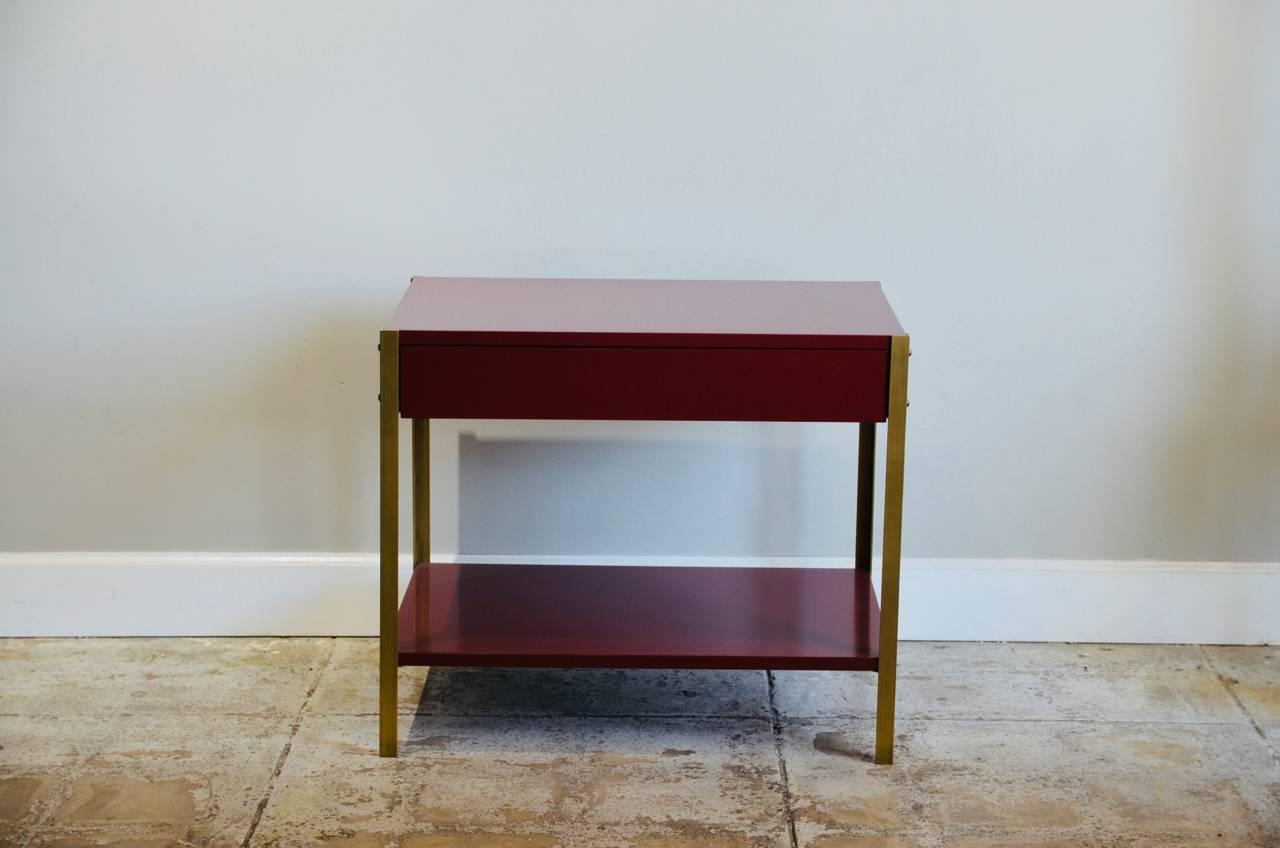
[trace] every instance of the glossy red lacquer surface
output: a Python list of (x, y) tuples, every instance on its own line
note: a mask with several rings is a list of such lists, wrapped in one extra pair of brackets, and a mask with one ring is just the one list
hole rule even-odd
[(438, 564), (416, 566), (399, 614), (399, 658), (401, 665), (877, 670), (879, 614), (869, 572), (852, 569)]
[(905, 334), (877, 282), (648, 280), (416, 277), (386, 327), (400, 331), (401, 344), (631, 345), (697, 347), (773, 347), (887, 349), (889, 336)]

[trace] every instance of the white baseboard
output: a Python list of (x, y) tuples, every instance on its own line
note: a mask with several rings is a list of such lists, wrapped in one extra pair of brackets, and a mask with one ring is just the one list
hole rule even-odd
[[(376, 633), (376, 556), (367, 554), (0, 553), (0, 636), (105, 636), (372, 635)], [(900, 636), (905, 639), (1244, 644), (1280, 643), (1280, 563), (1229, 563), (1134, 561), (911, 559), (903, 563)], [(752, 558), (696, 557), (671, 558), (463, 556), (461, 561), (700, 565), (789, 565), (809, 567), (849, 567), (848, 561), (837, 558)], [(407, 584), (410, 562), (401, 562), (401, 585)]]

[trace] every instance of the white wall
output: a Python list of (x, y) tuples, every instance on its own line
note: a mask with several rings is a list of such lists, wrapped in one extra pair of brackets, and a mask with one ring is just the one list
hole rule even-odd
[[(0, 4), (0, 551), (367, 551), (375, 548), (375, 332), (412, 274), (880, 279), (914, 338), (905, 545), (909, 557), (1280, 562), (1280, 21), (1277, 3), (729, 3), (292, 3), (36, 2)], [(444, 422), (436, 426), (437, 549), (503, 553), (841, 556), (850, 549), (855, 435), (843, 426)]]

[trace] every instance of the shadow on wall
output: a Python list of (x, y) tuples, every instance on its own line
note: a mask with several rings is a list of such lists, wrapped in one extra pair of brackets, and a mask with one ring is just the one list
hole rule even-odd
[[(1188, 171), (1176, 211), (1179, 242), (1184, 248), (1173, 284), (1186, 287), (1199, 306), (1185, 337), (1185, 388), (1154, 458), (1158, 465), (1151, 473), (1153, 555), (1186, 560), (1280, 562), (1280, 316), (1280, 273), (1275, 264), (1276, 213), (1267, 209), (1263, 193), (1280, 178), (1272, 152), (1280, 141), (1267, 111), (1280, 108), (1280, 81), (1271, 80), (1269, 89), (1258, 85), (1265, 27), (1243, 25), (1240, 38), (1223, 39), (1208, 31), (1196, 41), (1198, 64), (1182, 78), (1196, 81), (1191, 89), (1175, 92), (1194, 101), (1188, 125), (1177, 129), (1188, 142)], [(1241, 83), (1237, 98), (1223, 102), (1215, 76), (1230, 68)], [(1238, 155), (1224, 158), (1219, 152), (1236, 149)], [(1240, 140), (1253, 140), (1251, 149)]]
[[(672, 434), (681, 424), (593, 424), (591, 436), (571, 439), (551, 434), (537, 439), (517, 433), (507, 437), (483, 438), (472, 433), (458, 434), (458, 550), (470, 554), (778, 556), (832, 554), (832, 550), (809, 551), (815, 541), (796, 527), (797, 493), (802, 472), (796, 445), (774, 443), (789, 425), (726, 424), (706, 425), (712, 436), (692, 439)], [(849, 527), (836, 530), (852, 546), (852, 511)], [(715, 430), (735, 436), (716, 439)]]

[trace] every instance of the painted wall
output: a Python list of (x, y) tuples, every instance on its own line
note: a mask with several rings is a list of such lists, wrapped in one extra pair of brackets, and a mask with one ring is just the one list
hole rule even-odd
[[(618, 3), (10, 2), (0, 6), (0, 551), (372, 551), (376, 534), (375, 332), (412, 274), (881, 279), (914, 339), (906, 514), (908, 557), (1280, 562), (1280, 53), (1277, 3)], [(461, 422), (436, 425), (437, 549), (463, 552), (839, 556), (851, 549), (855, 433), (841, 426)]]

